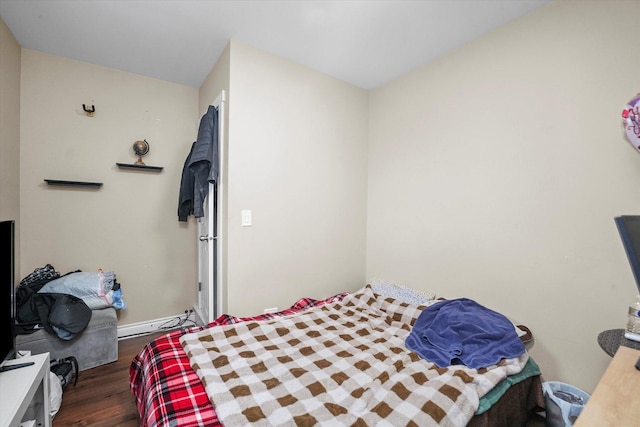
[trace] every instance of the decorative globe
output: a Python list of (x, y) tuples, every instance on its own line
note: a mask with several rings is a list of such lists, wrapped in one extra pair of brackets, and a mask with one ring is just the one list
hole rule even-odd
[(146, 155), (149, 151), (149, 145), (147, 141), (145, 140), (141, 140), (143, 141), (138, 141), (134, 142), (133, 147), (133, 149), (136, 155), (141, 156), (142, 156)]
[(142, 156), (146, 155), (149, 151), (149, 144), (146, 140), (143, 140), (139, 141), (135, 141), (133, 144), (133, 150), (138, 157), (138, 160), (134, 163), (137, 165), (144, 165), (144, 162), (142, 160)]

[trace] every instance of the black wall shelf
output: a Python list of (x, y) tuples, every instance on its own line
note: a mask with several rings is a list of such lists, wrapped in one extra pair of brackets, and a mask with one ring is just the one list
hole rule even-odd
[(61, 186), (72, 186), (83, 187), (98, 188), (102, 187), (103, 183), (97, 182), (76, 181), (60, 180), (46, 179), (44, 180), (48, 185)]
[(120, 169), (137, 170), (151, 171), (155, 172), (159, 172), (163, 170), (163, 167), (157, 166), (138, 165), (134, 164), (116, 163), (116, 164)]

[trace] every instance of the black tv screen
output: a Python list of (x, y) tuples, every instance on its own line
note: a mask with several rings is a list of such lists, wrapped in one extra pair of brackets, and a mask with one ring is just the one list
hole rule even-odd
[(636, 284), (639, 294), (640, 292), (640, 215), (622, 215), (624, 216), (615, 217), (615, 222), (623, 244)]
[(0, 339), (0, 366), (6, 361), (14, 357), (16, 348), (15, 345), (15, 308), (14, 269), (15, 225), (13, 220), (10, 221), (0, 221), (0, 245), (2, 249), (0, 257), (1, 261), (0, 268), (0, 312), (2, 329), (9, 332), (8, 334), (4, 333)]

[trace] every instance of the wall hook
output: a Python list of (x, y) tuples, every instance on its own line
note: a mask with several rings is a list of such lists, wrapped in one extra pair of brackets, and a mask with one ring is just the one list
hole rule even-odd
[(83, 109), (87, 114), (88, 117), (93, 117), (95, 110), (95, 106), (93, 105), (92, 104), (90, 109), (87, 108), (85, 104), (81, 104), (83, 105)]

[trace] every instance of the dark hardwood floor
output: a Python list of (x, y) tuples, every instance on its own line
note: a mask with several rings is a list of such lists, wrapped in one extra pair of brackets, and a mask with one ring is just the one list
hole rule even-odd
[(71, 384), (64, 390), (61, 407), (53, 420), (53, 427), (80, 426), (112, 427), (117, 426), (138, 427), (139, 423), (137, 410), (134, 399), (129, 388), (129, 367), (132, 360), (144, 345), (159, 334), (154, 334), (118, 341), (118, 361), (80, 372), (76, 386)]

